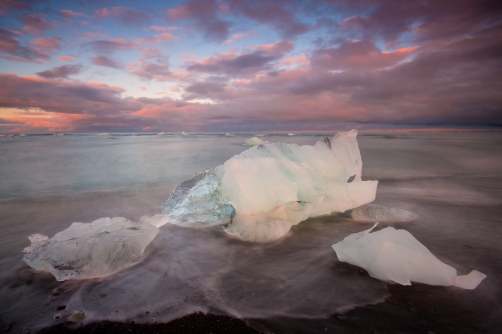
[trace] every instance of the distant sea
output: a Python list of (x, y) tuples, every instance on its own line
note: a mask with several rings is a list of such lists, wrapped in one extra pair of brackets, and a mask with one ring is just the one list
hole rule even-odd
[[(57, 282), (50, 274), (30, 269), (22, 260), (22, 249), (29, 245), (28, 234), (39, 233), (51, 236), (75, 222), (90, 222), (101, 217), (121, 216), (134, 220), (160, 212), (160, 207), (176, 184), (207, 168), (213, 168), (246, 149), (242, 144), (248, 138), (258, 135), (265, 141), (313, 145), (327, 133), (277, 134), (256, 134), (165, 133), (163, 134), (86, 134), (3, 136), (0, 142), (0, 326), (9, 326), (13, 332), (26, 332), (61, 323), (76, 309), (87, 313), (83, 323), (106, 320), (141, 323), (166, 322), (198, 311), (252, 320), (258, 330), (292, 331), (289, 326), (297, 321), (324, 319), (361, 307), (384, 304), (394, 288), (369, 276), (361, 269), (339, 262), (331, 246), (348, 235), (369, 228), (367, 224), (356, 223), (343, 215), (331, 215), (299, 223), (284, 239), (264, 245), (243, 242), (229, 237), (220, 228), (190, 229), (165, 225), (148, 248), (141, 262), (106, 278)], [(395, 225), (409, 231), (442, 261), (456, 268), (463, 275), (475, 268), (488, 276), (477, 289), (471, 291), (450, 287), (429, 287), (418, 284), (405, 289), (427, 294), (432, 310), (439, 302), (454, 305), (464, 313), (451, 312), (444, 318), (448, 325), (472, 319), (472, 325), (492, 333), (502, 326), (502, 132), (411, 132), (407, 133), (359, 133), (358, 140), (363, 161), (363, 180), (379, 180), (376, 203), (409, 210), (419, 215), (417, 221)], [(334, 319), (323, 324), (328, 332), (335, 324)], [(318, 328), (305, 326), (301, 332), (317, 332)]]

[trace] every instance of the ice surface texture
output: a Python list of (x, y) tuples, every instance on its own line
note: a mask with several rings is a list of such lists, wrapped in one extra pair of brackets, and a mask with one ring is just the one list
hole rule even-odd
[[(223, 203), (222, 196), (219, 186), (220, 182), (210, 169), (205, 171), (198, 173), (192, 178), (177, 185), (170, 195), (168, 200), (163, 204), (162, 209), (163, 213), (169, 213), (169, 222), (178, 225), (196, 227), (204, 227), (229, 223), (235, 215), (235, 210), (232, 205)], [(163, 225), (162, 223), (157, 224), (152, 221), (147, 221), (155, 225)]]
[(114, 218), (101, 218), (91, 223), (74, 223), (67, 229), (58, 233), (51, 238), (38, 234), (29, 236), (32, 245), (24, 249), (25, 254), (23, 260), (34, 269), (45, 270), (49, 271), (58, 281), (62, 281), (73, 278), (81, 278), (105, 276), (136, 262), (142, 255), (147, 245), (154, 239), (158, 232), (158, 228), (145, 222), (135, 223), (122, 217)]
[(378, 223), (376, 223), (373, 227), (367, 230), (349, 235), (342, 241), (337, 243), (332, 246), (340, 260), (366, 269), (371, 276), (385, 282), (406, 285), (412, 285), (410, 281), (439, 286), (447, 286), (454, 285), (466, 289), (474, 289), (487, 276), (475, 270), (467, 275), (457, 276), (456, 269), (440, 261), (423, 245), (408, 232), (404, 230), (397, 230), (392, 227), (387, 227), (374, 233), (370, 233)]
[(157, 218), (156, 227), (163, 221), (185, 226), (209, 226), (223, 224), (226, 232), (246, 241), (267, 242), (275, 240), (286, 234), (292, 226), (310, 217), (345, 211), (370, 202), (374, 200), (378, 181), (361, 181), (362, 162), (356, 138), (357, 130), (337, 134), (332, 138), (324, 138), (314, 146), (299, 146), (294, 144), (274, 143), (255, 146), (233, 157), (212, 171), (205, 171), (178, 185), (162, 208), (168, 219)]

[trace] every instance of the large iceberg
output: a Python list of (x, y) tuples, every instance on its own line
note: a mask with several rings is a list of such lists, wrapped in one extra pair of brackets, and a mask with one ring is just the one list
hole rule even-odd
[(163, 212), (168, 218), (158, 218), (155, 225), (160, 226), (159, 222), (168, 222), (180, 225), (197, 227), (223, 224), (226, 232), (246, 241), (261, 242), (273, 241), (288, 233), (292, 226), (310, 217), (345, 211), (373, 201), (375, 198), (378, 181), (361, 181), (362, 162), (356, 138), (357, 130), (339, 133), (332, 138), (324, 138), (314, 146), (299, 146), (294, 144), (274, 143), (255, 146), (233, 157), (211, 171), (205, 171), (177, 186), (163, 207)]
[(38, 234), (30, 235), (31, 246), (24, 249), (25, 254), (23, 260), (34, 269), (45, 270), (49, 271), (58, 281), (62, 281), (73, 278), (81, 278), (105, 276), (134, 263), (140, 259), (147, 245), (154, 239), (158, 232), (158, 228), (150, 224), (143, 222), (136, 223), (121, 217), (101, 218), (90, 223), (74, 223), (67, 229), (58, 233), (51, 238)]
[(440, 261), (422, 244), (408, 232), (404, 230), (397, 230), (392, 227), (387, 227), (379, 231), (370, 233), (376, 226), (377, 222), (373, 227), (367, 230), (349, 235), (342, 241), (337, 243), (332, 246), (340, 260), (366, 269), (371, 277), (390, 283), (398, 283), (404, 285), (412, 285), (410, 281), (439, 286), (448, 286), (452, 285), (467, 289), (475, 289), (486, 276), (478, 271), (474, 270), (467, 275), (457, 276), (456, 269)]

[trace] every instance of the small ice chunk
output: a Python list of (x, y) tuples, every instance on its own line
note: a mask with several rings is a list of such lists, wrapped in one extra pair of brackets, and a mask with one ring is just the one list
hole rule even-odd
[(159, 136), (164, 136), (165, 134), (165, 132), (161, 132), (156, 134)]
[(166, 221), (161, 216), (159, 222), (167, 222), (178, 225), (190, 227), (205, 227), (229, 223), (235, 214), (235, 210), (231, 204), (226, 202), (222, 197), (219, 180), (210, 169), (196, 174), (190, 179), (178, 184), (162, 207), (162, 212), (168, 216)]
[(289, 136), (295, 136), (295, 134), (293, 133), (288, 133)]
[(268, 141), (264, 141), (261, 139), (257, 137), (253, 137), (246, 140), (243, 145), (248, 146), (255, 146), (263, 144), (268, 143)]
[(465, 275), (457, 276), (452, 279), (452, 284), (458, 287), (465, 289), (469, 289), (471, 290), (476, 288), (481, 282), (483, 280), (486, 278), (486, 275), (476, 270), (472, 270), (469, 274)]
[(389, 283), (398, 283), (404, 285), (411, 285), (411, 281), (432, 285), (443, 286), (455, 285), (464, 288), (473, 289), (487, 276), (476, 271), (464, 276), (457, 276), (456, 269), (440, 261), (423, 245), (408, 232), (404, 230), (397, 230), (392, 227), (387, 227), (374, 233), (370, 233), (378, 223), (376, 223), (373, 227), (367, 230), (349, 235), (342, 241), (332, 245), (340, 261), (349, 263), (366, 269), (370, 276)]
[(393, 208), (380, 205), (370, 204), (366, 204), (356, 208), (351, 211), (351, 218), (359, 222), (367, 222), (376, 223), (374, 222), (386, 223), (409, 222), (415, 220), (418, 216), (412, 212), (402, 209)]
[(28, 236), (33, 245), (24, 249), (25, 254), (23, 260), (34, 269), (47, 270), (60, 282), (68, 279), (106, 276), (124, 267), (135, 263), (142, 255), (147, 245), (154, 239), (159, 229), (152, 225), (143, 222), (135, 223), (122, 217), (114, 218), (101, 218), (91, 223), (74, 223), (67, 229), (58, 233), (51, 238), (37, 234)]

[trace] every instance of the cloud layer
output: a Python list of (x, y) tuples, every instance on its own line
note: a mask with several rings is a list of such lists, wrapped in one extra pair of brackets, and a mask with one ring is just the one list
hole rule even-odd
[(373, 128), (418, 127), (502, 127), (502, 6), (499, 1), (483, 0), (461, 1), (448, 0), (397, 2), (388, 0), (251, 1), (237, 0), (186, 0), (177, 5), (144, 3), (135, 7), (105, 7), (93, 2), (84, 7), (49, 0), (46, 4), (8, 1), (1, 2), (0, 13), (8, 24), (0, 24), (0, 59), (3, 71), (0, 75), (0, 131), (48, 131), (59, 126), (70, 131), (164, 131), (185, 129), (195, 131), (325, 130), (349, 127)]

